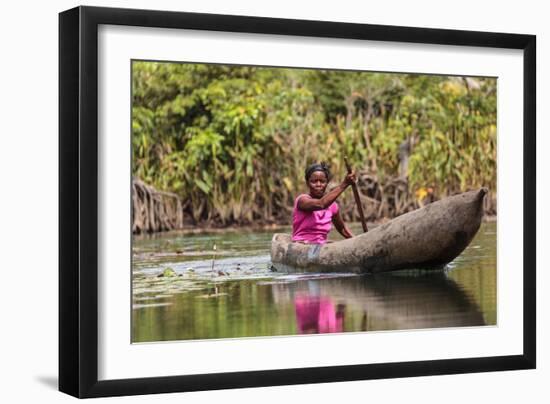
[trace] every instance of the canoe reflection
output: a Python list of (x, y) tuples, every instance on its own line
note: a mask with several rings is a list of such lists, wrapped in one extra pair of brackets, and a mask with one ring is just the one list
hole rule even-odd
[[(412, 329), (467, 326), (480, 326), (486, 323), (476, 302), (443, 272), (418, 276), (389, 274), (370, 276), (310, 280), (293, 283), (286, 292), (286, 298), (291, 298), (295, 309), (297, 332), (303, 334), (357, 331)], [(272, 292), (277, 296), (277, 287)], [(278, 297), (284, 301), (283, 296)]]

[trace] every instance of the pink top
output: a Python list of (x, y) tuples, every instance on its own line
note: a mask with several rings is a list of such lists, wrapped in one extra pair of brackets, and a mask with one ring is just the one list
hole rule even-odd
[(326, 243), (328, 234), (332, 227), (332, 217), (337, 214), (339, 209), (337, 203), (333, 202), (328, 208), (309, 212), (300, 210), (297, 205), (300, 198), (311, 198), (311, 196), (306, 194), (300, 194), (295, 200), (294, 204), (292, 241), (299, 241), (309, 243), (322, 244)]

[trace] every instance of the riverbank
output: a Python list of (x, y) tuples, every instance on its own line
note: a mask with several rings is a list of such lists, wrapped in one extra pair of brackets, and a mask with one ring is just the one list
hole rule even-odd
[[(215, 209), (211, 209), (205, 201), (199, 212), (192, 210), (188, 201), (173, 193), (158, 190), (135, 178), (132, 185), (132, 234), (154, 233), (177, 230), (190, 232), (197, 231), (213, 231), (218, 228), (224, 231), (231, 228), (246, 229), (275, 229), (289, 225), (292, 215), (292, 201), (281, 205), (274, 211), (269, 212), (262, 208), (262, 201), (257, 201), (247, 209), (237, 205), (234, 210), (241, 212), (232, 218), (221, 220)], [(438, 200), (433, 190), (427, 190), (423, 193), (411, 194), (402, 179), (395, 179), (382, 186), (375, 178), (363, 173), (358, 182), (358, 190), (361, 197), (367, 223), (383, 223), (393, 218), (425, 206)], [(345, 223), (357, 222), (359, 217), (355, 202), (349, 192), (339, 198), (340, 213)], [(485, 199), (483, 208), (486, 215), (491, 216), (496, 215), (496, 195), (490, 191)], [(243, 215), (244, 211), (248, 212), (245, 219), (234, 219)]]
[[(140, 234), (135, 234), (134, 237), (139, 238), (147, 237), (149, 235), (158, 233), (167, 234), (211, 234), (238, 232), (248, 232), (271, 231), (276, 232), (288, 230), (291, 225), (290, 223), (288, 224), (268, 224), (246, 225), (232, 225), (223, 227), (204, 224), (194, 225), (188, 224), (179, 229), (160, 232)], [(387, 218), (382, 218), (375, 221), (368, 221), (366, 226), (370, 229), (375, 228), (380, 225), (388, 222), (393, 219)], [(497, 215), (487, 215), (483, 217), (482, 221), (486, 223), (493, 223), (497, 222)], [(361, 226), (360, 222), (347, 222), (347, 224), (360, 228)]]

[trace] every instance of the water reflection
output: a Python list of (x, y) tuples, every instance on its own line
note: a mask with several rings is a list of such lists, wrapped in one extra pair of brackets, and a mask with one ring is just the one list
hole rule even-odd
[(416, 276), (387, 274), (372, 276), (308, 276), (304, 279), (299, 275), (289, 275), (263, 281), (256, 280), (219, 282), (162, 296), (156, 295), (152, 304), (143, 304), (133, 311), (134, 341), (162, 341), (173, 340), (330, 333), (384, 330), (393, 330), (486, 325), (484, 317), (475, 299), (444, 273)]
[[(336, 280), (299, 282), (293, 285), (294, 303), (296, 313), (297, 329), (299, 333), (325, 333), (332, 332), (386, 330), (487, 325), (477, 303), (454, 281), (448, 278), (445, 273), (417, 275), (383, 275), (356, 277)], [(277, 294), (283, 291), (279, 288), (274, 288), (272, 293)]]
[(298, 333), (302, 334), (329, 333), (340, 332), (344, 331), (343, 323), (346, 305), (344, 304), (335, 304), (333, 300), (327, 296), (315, 296), (305, 294), (295, 297), (294, 302)]

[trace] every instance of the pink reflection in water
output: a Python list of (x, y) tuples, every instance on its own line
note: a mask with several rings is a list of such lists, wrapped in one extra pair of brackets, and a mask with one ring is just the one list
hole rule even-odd
[(294, 299), (296, 314), (298, 332), (302, 334), (342, 332), (343, 328), (344, 313), (345, 305), (340, 305), (336, 306), (330, 298), (317, 296), (301, 295)]

